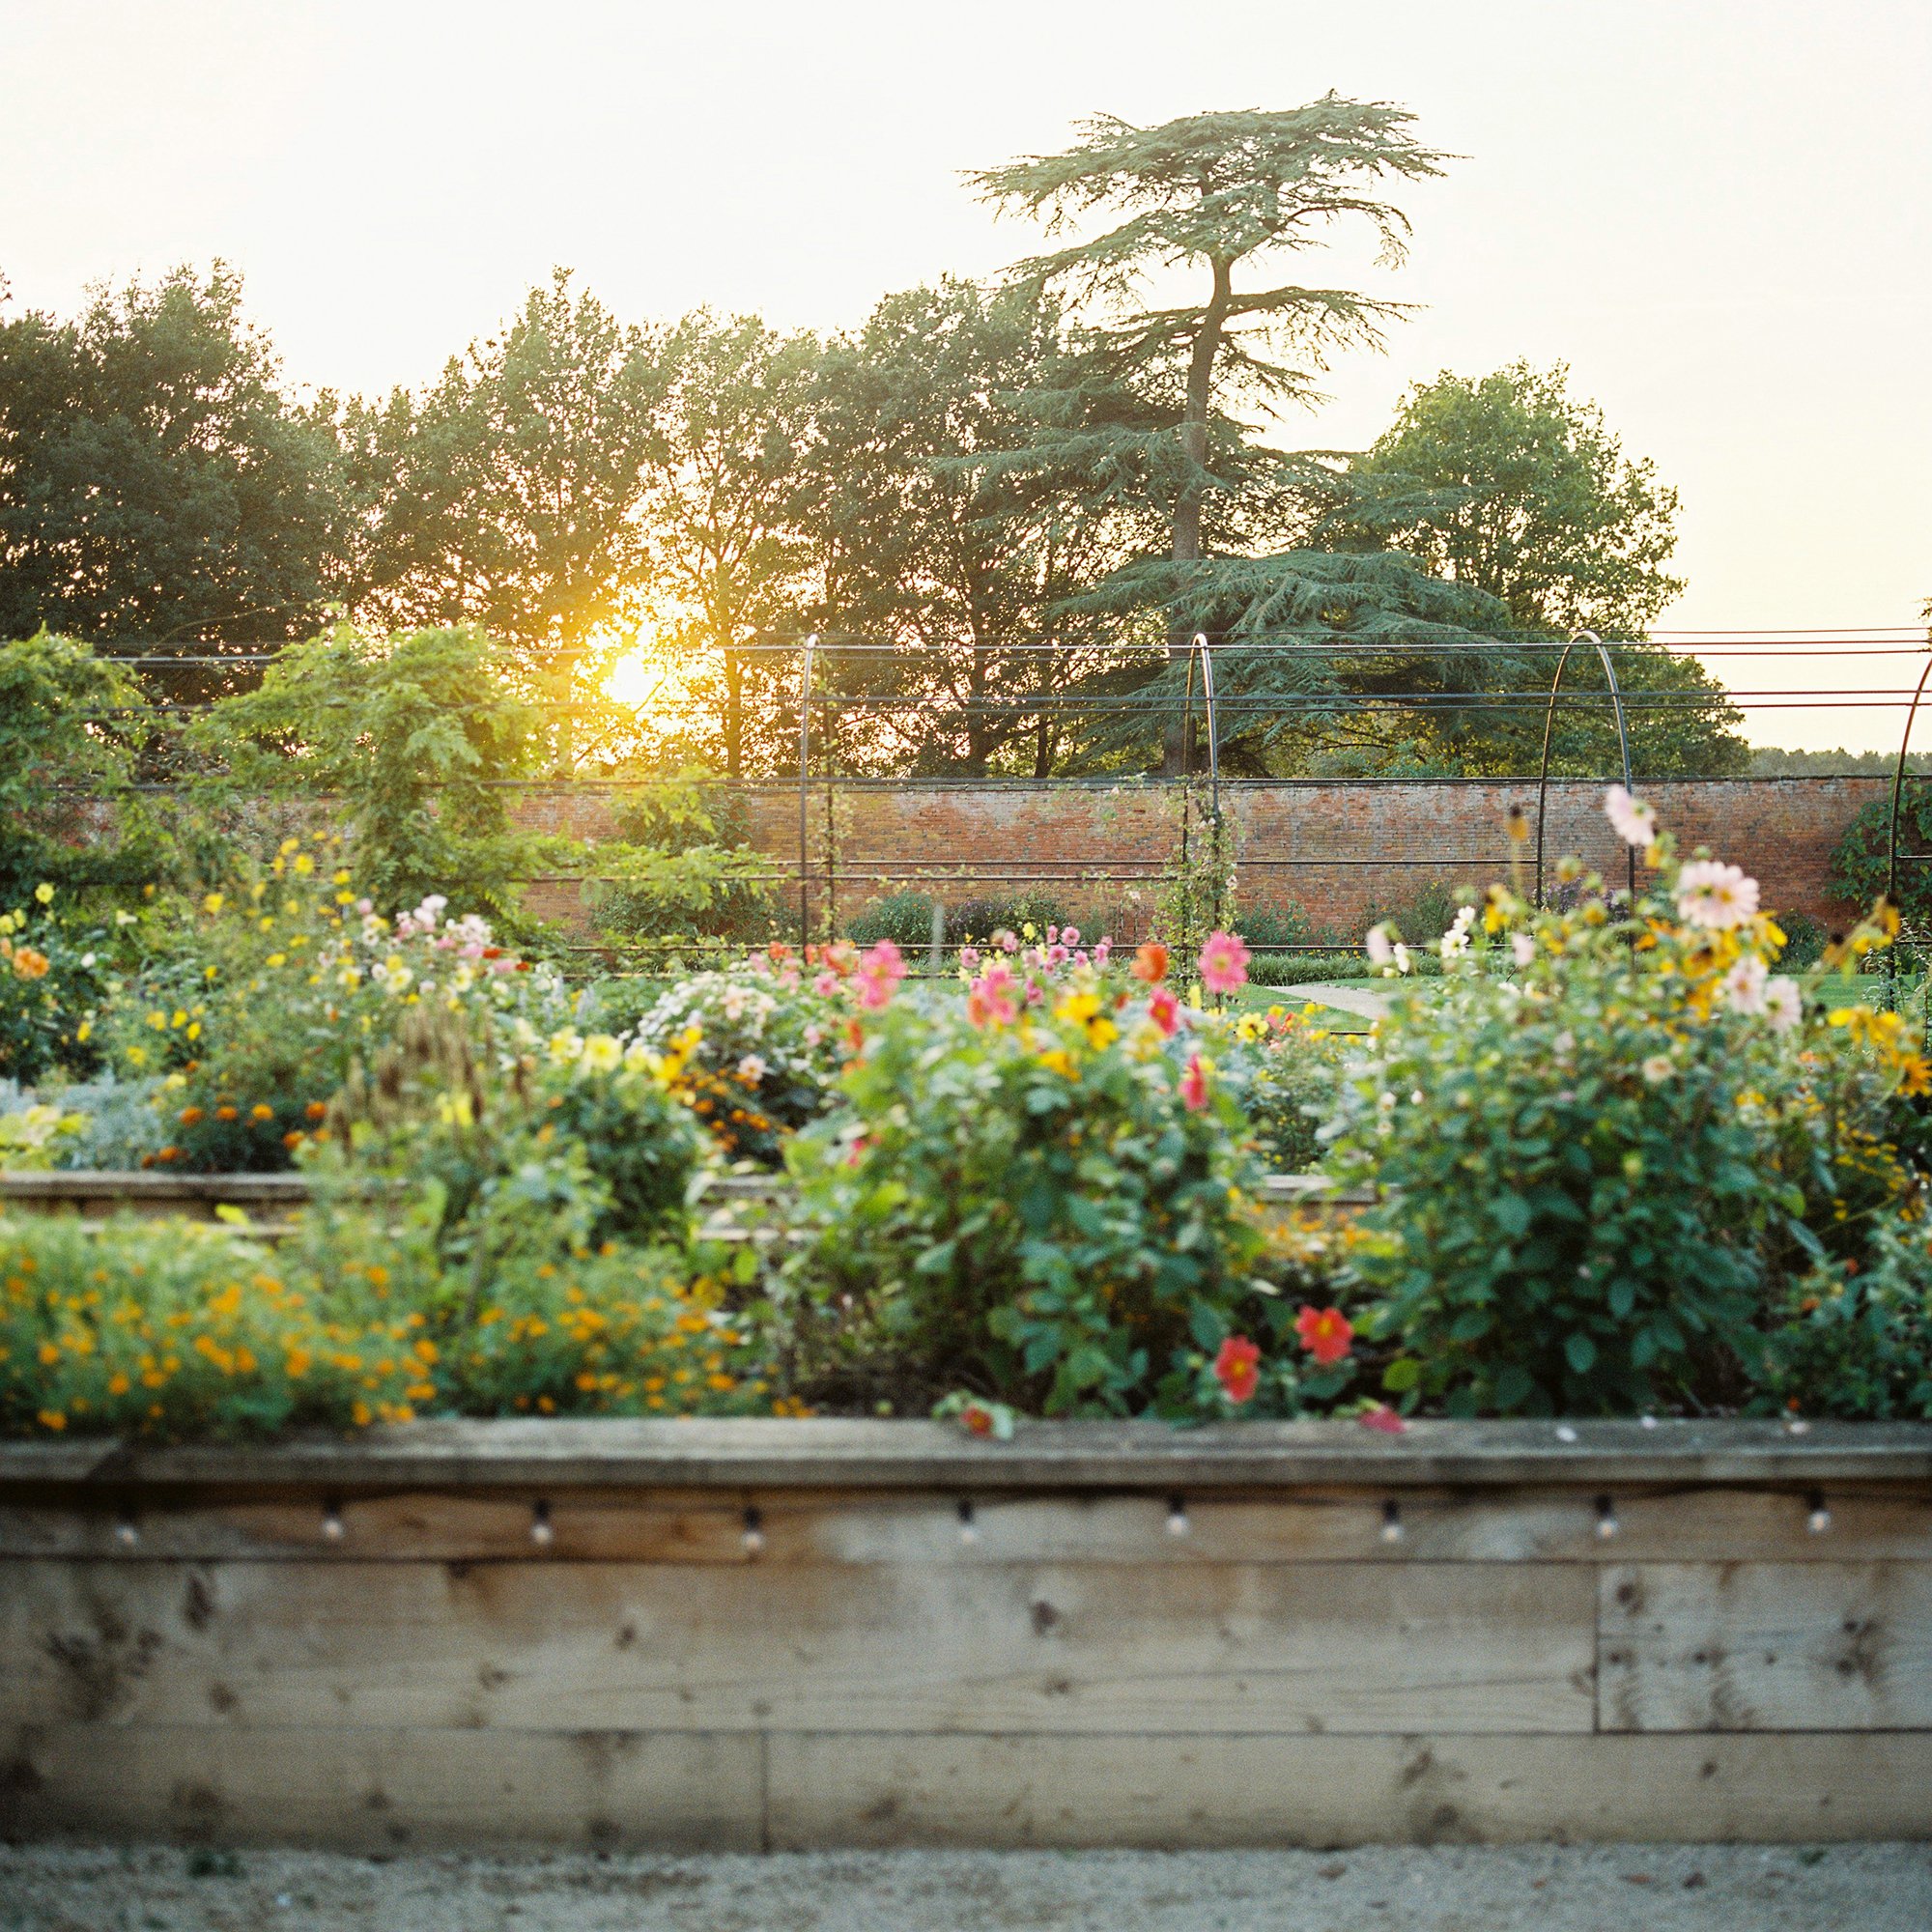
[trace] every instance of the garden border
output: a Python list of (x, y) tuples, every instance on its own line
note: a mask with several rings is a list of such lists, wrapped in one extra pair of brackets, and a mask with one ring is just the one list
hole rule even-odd
[(1392, 1436), (1345, 1422), (1234, 1424), (1182, 1432), (1149, 1423), (1022, 1423), (1009, 1443), (930, 1423), (812, 1420), (573, 1420), (433, 1421), (363, 1435), (160, 1448), (107, 1439), (0, 1443), (0, 1833), (393, 1848), (520, 1843), (758, 1849), (867, 1844), (1333, 1844), (1396, 1839), (1932, 1837), (1932, 1426), (1761, 1421), (1418, 1423)]

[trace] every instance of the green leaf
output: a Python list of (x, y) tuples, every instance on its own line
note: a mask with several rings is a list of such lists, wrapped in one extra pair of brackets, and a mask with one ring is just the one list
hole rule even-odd
[(1564, 1343), (1564, 1353), (1573, 1371), (1580, 1377), (1588, 1374), (1597, 1361), (1598, 1351), (1596, 1342), (1588, 1334), (1579, 1331), (1569, 1334)]
[(1381, 1386), (1388, 1393), (1402, 1393), (1417, 1387), (1421, 1378), (1421, 1365), (1415, 1357), (1404, 1356), (1392, 1361), (1385, 1370), (1381, 1378)]

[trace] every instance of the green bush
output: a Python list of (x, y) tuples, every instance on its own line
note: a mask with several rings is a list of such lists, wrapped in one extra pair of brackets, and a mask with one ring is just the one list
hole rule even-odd
[[(1726, 1400), (1743, 1392), (1757, 1356), (1762, 1310), (1781, 1272), (1827, 1254), (1865, 1208), (1889, 1198), (1904, 1180), (1886, 1134), (1893, 1091), (1932, 1079), (1895, 1015), (1801, 1016), (1801, 988), (1767, 975), (1778, 942), (1741, 873), (1704, 864), (1679, 870), (1665, 841), (1657, 891), (1630, 917), (1589, 880), (1574, 911), (1537, 913), (1503, 888), (1492, 888), (1481, 926), (1449, 939), (1450, 985), (1439, 998), (1404, 997), (1341, 1089), (1336, 1172), (1384, 1190), (1354, 1265), (1381, 1300), (1375, 1332), (1403, 1350), (1387, 1386), (1442, 1401), (1452, 1412), (1628, 1412), (1662, 1402)], [(1715, 875), (1736, 905), (1712, 916), (1697, 895)]]
[(931, 946), (935, 901), (931, 896), (912, 890), (900, 890), (876, 898), (845, 922), (846, 935), (855, 946), (871, 946), (888, 939), (908, 953), (924, 952)]
[(1171, 1037), (1138, 1005), (1083, 973), (1032, 1007), (1016, 992), (1010, 1016), (897, 1001), (876, 1016), (840, 1084), (848, 1111), (806, 1129), (789, 1151), (801, 1190), (802, 1247), (789, 1266), (793, 1293), (804, 1299), (807, 1357), (822, 1369), (887, 1365), (930, 1393), (952, 1381), (1050, 1413), (1200, 1412), (1199, 1352), (1263, 1321), (1262, 1236), (1249, 1193), (1258, 1177), (1235, 1096), (1178, 1032)]
[(1264, 1013), (1248, 1012), (1224, 1027), (1230, 1040), (1221, 1063), (1241, 1102), (1256, 1150), (1269, 1172), (1299, 1173), (1315, 1167), (1323, 1150), (1320, 1137), (1321, 1124), (1336, 1108), (1348, 1041), (1312, 1021), (1275, 1007)]

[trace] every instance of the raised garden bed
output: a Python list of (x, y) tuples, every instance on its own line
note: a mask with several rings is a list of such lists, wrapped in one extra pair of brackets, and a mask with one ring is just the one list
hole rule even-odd
[(1423, 1423), (1393, 1438), (1348, 1425), (1028, 1425), (1004, 1445), (912, 1422), (439, 1422), (355, 1438), (160, 1450), (84, 1440), (0, 1444), (0, 1832), (395, 1847), (521, 1842), (750, 1848), (906, 1843), (1206, 1845), (1550, 1837), (1802, 1839), (1932, 1836), (1932, 1428), (1880, 1425)]

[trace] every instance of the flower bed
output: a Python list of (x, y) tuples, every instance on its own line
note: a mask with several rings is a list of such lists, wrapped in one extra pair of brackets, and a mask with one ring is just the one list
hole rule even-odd
[(1024, 1425), (1004, 1444), (931, 1424), (772, 1421), (439, 1423), (242, 1450), (64, 1439), (0, 1445), (0, 1833), (395, 1848), (516, 1843), (787, 1850), (855, 1844), (1253, 1845), (1569, 1837), (1802, 1840), (1932, 1834), (1932, 1429), (1898, 1425), (1419, 1423), (1399, 1437), (1336, 1424), (1251, 1424), (1180, 1433), (1145, 1423)]

